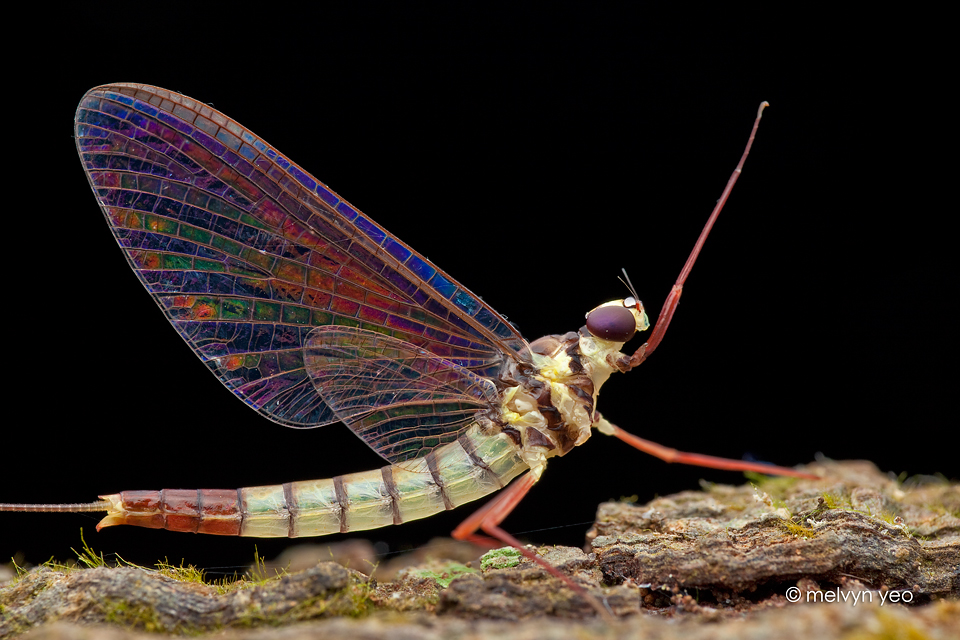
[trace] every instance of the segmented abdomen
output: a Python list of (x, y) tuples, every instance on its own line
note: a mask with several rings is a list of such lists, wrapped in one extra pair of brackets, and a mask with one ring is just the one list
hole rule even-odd
[(99, 523), (98, 528), (122, 524), (208, 534), (262, 537), (301, 537), (370, 529), (426, 517), (477, 499), (498, 490), (528, 468), (520, 456), (518, 448), (507, 435), (484, 436), (472, 428), (453, 442), (401, 467), (389, 465), (377, 470), (339, 476), (334, 478), (228, 490), (223, 489), (130, 491), (100, 497), (110, 503), (108, 515)]

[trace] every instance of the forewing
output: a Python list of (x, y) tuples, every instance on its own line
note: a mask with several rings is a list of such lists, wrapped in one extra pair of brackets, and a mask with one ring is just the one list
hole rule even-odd
[(76, 115), (76, 142), (91, 185), (114, 234), (134, 271), (184, 340), (230, 391), (272, 420), (293, 427), (321, 426), (339, 419), (311, 383), (304, 366), (303, 347), (310, 332), (319, 326), (357, 327), (393, 336), (484, 376), (495, 374), (504, 357), (523, 358), (525, 341), (505, 319), (454, 280), (368, 218), (248, 130), (212, 108), (180, 94), (145, 85), (117, 84), (94, 88), (82, 99)]
[(349, 427), (385, 459), (394, 464), (422, 456), (439, 446), (453, 441), (474, 422), (476, 412), (498, 402), (498, 393), (493, 382), (411, 343), (360, 328), (327, 326), (315, 329), (310, 334), (304, 351), (306, 368), (321, 398)]

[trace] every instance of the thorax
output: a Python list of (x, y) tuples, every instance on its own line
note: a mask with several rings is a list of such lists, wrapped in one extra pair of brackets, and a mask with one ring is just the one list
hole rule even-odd
[(590, 438), (591, 427), (595, 420), (597, 395), (600, 387), (615, 369), (621, 344), (571, 332), (566, 334), (546, 336), (530, 343), (531, 367), (513, 367), (500, 377), (503, 384), (501, 412), (502, 430), (518, 444), (525, 461), (538, 476), (548, 458), (564, 455)]

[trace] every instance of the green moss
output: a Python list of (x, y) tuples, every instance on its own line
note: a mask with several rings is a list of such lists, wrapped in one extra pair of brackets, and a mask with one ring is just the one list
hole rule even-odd
[(27, 574), (28, 569), (20, 566), (15, 558), (11, 558), (11, 564), (15, 572), (15, 576), (13, 582), (17, 581)]
[(254, 547), (254, 562), (250, 569), (245, 572), (245, 577), (249, 579), (253, 584), (263, 584), (276, 577), (276, 574), (271, 576), (267, 570), (265, 557), (259, 555), (256, 545)]
[(799, 480), (799, 478), (784, 476), (772, 476), (760, 473), (745, 470), (744, 475), (754, 486), (762, 490), (776, 499), (781, 499), (786, 497), (788, 490), (792, 488)]
[(102, 611), (105, 622), (132, 629), (155, 633), (175, 633), (179, 634), (198, 633), (200, 630), (192, 630), (178, 625), (174, 628), (169, 628), (164, 625), (158, 612), (149, 606), (134, 604), (129, 602), (106, 599), (101, 602)]
[(102, 553), (98, 554), (92, 550), (92, 549), (86, 542), (83, 535), (83, 530), (81, 527), (80, 532), (80, 537), (82, 545), (82, 550), (80, 553), (71, 547), (71, 549), (77, 556), (79, 563), (89, 568), (105, 567), (107, 564), (104, 559)]
[(898, 516), (890, 511), (885, 511), (875, 516), (881, 520), (893, 526), (899, 526), (901, 523), (897, 521)]
[(351, 580), (348, 586), (335, 592), (320, 594), (298, 602), (291, 608), (286, 608), (286, 603), (277, 602), (275, 606), (281, 608), (279, 612), (269, 607), (252, 609), (245, 612), (238, 619), (231, 622), (230, 627), (280, 626), (323, 617), (362, 617), (371, 612), (374, 606), (371, 598), (374, 590), (369, 581)]
[(780, 519), (778, 522), (778, 526), (786, 533), (795, 537), (812, 538), (816, 535), (814, 531), (809, 528), (787, 519)]
[(427, 570), (427, 569), (411, 572), (411, 575), (421, 578), (429, 579), (434, 581), (442, 588), (447, 588), (453, 580), (462, 575), (469, 573), (477, 573), (477, 570), (468, 567), (460, 563), (452, 562), (445, 565), (438, 571)]
[(821, 496), (822, 502), (821, 504), (828, 509), (850, 509), (853, 507), (849, 497), (830, 493), (823, 493)]
[[(204, 571), (181, 561), (180, 565), (174, 565), (166, 558), (156, 563), (155, 567), (144, 567), (125, 560), (118, 555), (114, 554), (117, 560), (112, 564), (105, 559), (103, 553), (94, 551), (86, 542), (81, 528), (80, 535), (81, 543), (80, 550), (70, 548), (78, 558), (62, 562), (52, 557), (40, 565), (45, 568), (62, 573), (68, 573), (89, 568), (116, 566), (126, 566), (154, 572), (177, 581), (208, 585), (214, 587), (218, 593), (223, 594), (236, 590), (265, 584), (287, 574), (286, 569), (272, 570), (267, 567), (265, 559), (255, 550), (254, 565), (244, 576), (214, 580), (208, 579)], [(23, 578), (30, 571), (13, 560), (11, 564), (15, 572), (14, 583)]]
[(881, 520), (894, 527), (901, 530), (907, 535), (911, 535), (904, 526), (904, 523), (897, 513), (890, 511), (884, 511), (878, 514), (874, 514), (869, 510), (855, 509), (849, 497), (841, 495), (828, 493), (823, 493), (820, 498), (820, 504), (809, 516), (816, 518), (825, 511), (836, 509), (863, 514)]
[(519, 566), (521, 553), (512, 547), (504, 547), (504, 548), (492, 550), (488, 552), (481, 557), (481, 571), (485, 571), (491, 568), (496, 568), (501, 569)]
[(185, 565), (182, 559), (180, 565), (171, 565), (166, 558), (162, 561), (156, 563), (156, 570), (159, 574), (179, 582), (194, 583), (214, 586), (219, 593), (223, 594), (230, 590), (226, 580), (214, 581), (209, 581), (206, 576), (204, 570), (196, 568), (192, 565)]
[(287, 575), (287, 568), (277, 569), (272, 569), (267, 566), (265, 557), (260, 556), (255, 545), (254, 564), (243, 575), (236, 579), (229, 578), (211, 583), (204, 580), (207, 584), (211, 584), (217, 588), (218, 592), (222, 594), (241, 589), (245, 589), (263, 585)]
[(337, 615), (345, 615), (353, 617), (359, 617), (367, 614), (371, 612), (374, 606), (371, 597), (374, 591), (373, 586), (369, 580), (363, 581), (358, 580), (347, 587), (340, 593), (337, 599), (347, 603), (348, 607), (345, 611), (341, 609), (337, 611)]

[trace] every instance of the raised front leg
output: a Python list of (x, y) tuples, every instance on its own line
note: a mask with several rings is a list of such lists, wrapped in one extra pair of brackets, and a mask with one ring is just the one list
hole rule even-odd
[(818, 476), (788, 468), (769, 464), (730, 459), (695, 453), (682, 452), (639, 437), (623, 430), (601, 417), (594, 425), (601, 433), (614, 436), (632, 446), (669, 463), (678, 463), (717, 469), (739, 471), (752, 471), (772, 475), (788, 476), (809, 479), (818, 479)]

